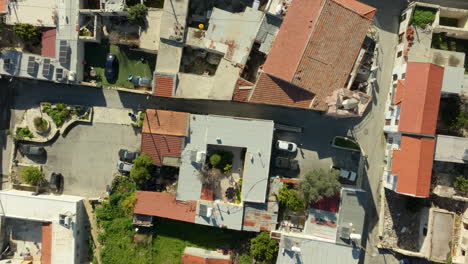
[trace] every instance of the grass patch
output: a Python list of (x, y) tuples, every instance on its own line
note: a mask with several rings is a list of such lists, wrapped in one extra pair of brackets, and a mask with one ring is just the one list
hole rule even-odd
[[(139, 51), (130, 50), (128, 47), (113, 45), (104, 42), (102, 43), (85, 43), (85, 59), (87, 63), (87, 66), (93, 67), (99, 77), (96, 83), (106, 86), (115, 86), (129, 88), (134, 88), (133, 82), (128, 81), (128, 75), (140, 76), (152, 79), (152, 74), (155, 68), (156, 59), (156, 55)], [(109, 53), (114, 53), (117, 57), (118, 67), (116, 80), (109, 84), (104, 75), (106, 56)]]
[(30, 138), (34, 138), (34, 136), (33, 134), (28, 127), (24, 127), (26, 128), (17, 128), (16, 131), (16, 137), (17, 139)]
[(156, 253), (154, 257), (154, 263), (180, 263), (180, 259), (186, 246), (193, 246), (212, 250), (229, 245), (231, 248), (238, 248), (250, 238), (253, 237), (251, 233), (218, 228), (199, 225), (165, 219), (160, 219), (156, 225), (156, 237), (153, 245)]
[(360, 151), (360, 147), (359, 144), (358, 144), (352, 140), (346, 139), (348, 138), (340, 137), (335, 137), (334, 141), (334, 145), (340, 147), (357, 150)]
[(422, 28), (424, 28), (428, 25), (433, 23), (435, 19), (435, 17), (437, 10), (432, 8), (424, 7), (417, 6), (414, 11), (411, 19), (410, 24), (418, 26)]

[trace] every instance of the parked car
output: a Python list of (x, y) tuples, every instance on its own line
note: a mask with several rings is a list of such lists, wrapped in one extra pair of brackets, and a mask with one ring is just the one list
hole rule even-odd
[(117, 59), (116, 55), (112, 53), (108, 53), (106, 57), (105, 68), (105, 76), (108, 81), (112, 81), (113, 80), (116, 78), (116, 69)]
[(135, 159), (141, 154), (137, 152), (132, 152), (125, 149), (120, 149), (118, 155), (119, 153), (119, 157), (120, 161), (132, 163), (134, 159)]
[(349, 170), (340, 169), (340, 177), (348, 180), (352, 182), (354, 182), (356, 180), (357, 174), (356, 172), (348, 171)]
[(61, 192), (63, 189), (63, 178), (62, 174), (53, 172), (50, 176), (49, 186), (52, 191), (57, 192)]
[(122, 161), (118, 161), (117, 164), (117, 168), (119, 172), (126, 174), (130, 173), (131, 170), (134, 164)]
[(297, 145), (295, 143), (281, 140), (278, 140), (276, 144), (276, 148), (280, 150), (282, 150), (294, 153), (295, 152), (297, 151)]
[(19, 151), (24, 155), (42, 155), (46, 152), (44, 148), (42, 147), (31, 145), (20, 145), (19, 147)]
[(291, 159), (284, 157), (276, 157), (275, 160), (275, 166), (278, 168), (288, 169), (293, 170), (297, 170), (299, 169), (298, 162), (299, 161)]

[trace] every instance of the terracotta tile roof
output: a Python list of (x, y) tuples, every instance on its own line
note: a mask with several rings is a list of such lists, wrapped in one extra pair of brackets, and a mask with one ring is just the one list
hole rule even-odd
[(44, 264), (51, 264), (51, 260), (52, 242), (52, 224), (50, 223), (44, 223), (42, 226), (42, 230), (41, 251), (41, 263)]
[(358, 55), (364, 39), (369, 28), (375, 9), (351, 0), (325, 0), (321, 1), (295, 0), (291, 5), (264, 65), (264, 72), (294, 84), (310, 91), (316, 96), (312, 108), (323, 111), (328, 109), (324, 99), (335, 90), (344, 87)]
[(137, 199), (134, 208), (134, 213), (137, 214), (148, 215), (165, 218), (194, 223), (196, 214), (196, 201), (188, 201), (180, 202), (175, 200), (175, 195), (170, 193), (155, 192), (143, 191), (137, 191), (136, 196)]
[(51, 29), (44, 31), (42, 35), (41, 48), (41, 54), (42, 56), (55, 57), (55, 51), (56, 33), (56, 29)]
[(236, 83), (236, 84), (233, 95), (233, 100), (235, 101), (239, 101), (244, 102), (248, 101), (248, 99), (252, 90), (252, 89), (240, 89), (241, 86), (250, 86), (253, 88), (254, 84), (242, 78), (239, 78)]
[(396, 91), (394, 97), (394, 104), (397, 105), (401, 103), (403, 99), (404, 91), (406, 88), (404, 81), (400, 80), (398, 80), (397, 85)]
[(311, 93), (292, 84), (271, 76), (265, 73), (261, 73), (257, 81), (256, 85), (249, 101), (254, 102), (271, 104), (295, 107), (304, 108), (309, 108), (314, 97)]
[(143, 133), (153, 133), (166, 135), (183, 136), (187, 136), (187, 132), (189, 113), (171, 111), (150, 109), (147, 109), (145, 117), (145, 121), (143, 125)]
[(229, 259), (222, 259), (206, 258), (198, 256), (196, 256), (188, 254), (184, 254), (181, 259), (181, 264), (230, 264), (233, 262)]
[(0, 0), (0, 13), (6, 13), (7, 11), (7, 6), (8, 0)]
[(147, 133), (143, 132), (141, 139), (141, 152), (146, 153), (151, 156), (153, 160), (155, 165), (161, 166), (163, 161), (163, 157), (180, 157), (185, 142), (185, 138), (180, 136), (176, 136), (156, 134)]
[(155, 90), (154, 95), (157, 96), (167, 97), (171, 97), (173, 96), (174, 84), (174, 76), (165, 75), (155, 74), (154, 78), (155, 82)]
[(437, 118), (439, 109), (441, 89), (444, 71), (443, 67), (428, 63), (421, 63), (411, 62), (407, 64), (406, 78), (403, 82), (404, 86), (398, 86), (399, 90), (398, 94), (402, 93), (400, 106), (401, 106), (400, 114), (399, 131), (403, 132), (425, 134), (435, 134)]
[(430, 192), (430, 188), (435, 145), (435, 140), (432, 138), (424, 138), (408, 136), (402, 136), (400, 147), (400, 150), (393, 150), (392, 167), (392, 174), (397, 174), (397, 182), (396, 191), (404, 194), (421, 197), (428, 197)]

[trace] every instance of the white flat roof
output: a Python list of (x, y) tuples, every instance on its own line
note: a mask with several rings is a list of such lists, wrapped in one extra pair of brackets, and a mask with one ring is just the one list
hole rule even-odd
[[(45, 222), (52, 222), (52, 264), (72, 263), (76, 263), (76, 259), (75, 254), (78, 231), (84, 232), (82, 221), (75, 221), (82, 218), (80, 203), (84, 198), (74, 196), (62, 195), (42, 194), (34, 197), (31, 192), (12, 190), (7, 191), (0, 191), (0, 209), (6, 217)], [(67, 228), (59, 224), (59, 214), (74, 215), (74, 220), (71, 227)]]
[(200, 198), (201, 186), (202, 185), (198, 177), (198, 169), (194, 163), (188, 158), (190, 151), (206, 151), (208, 145), (216, 145), (246, 148), (243, 172), (243, 180), (242, 184), (241, 197), (243, 201), (252, 202), (264, 203), (266, 199), (272, 144), (273, 140), (274, 122), (270, 120), (265, 120), (238, 118), (223, 116), (193, 115), (193, 113), (190, 118), (190, 134), (187, 145), (184, 150), (182, 156), (182, 164), (180, 168), (177, 195), (177, 200), (197, 200)]
[(435, 153), (434, 160), (439, 161), (457, 163), (468, 163), (468, 160), (464, 160), (465, 155), (467, 155), (466, 159), (468, 159), (468, 138), (457, 137), (451, 136), (441, 135), (437, 135)]
[[(57, 9), (58, 1), (54, 0), (23, 0), (19, 1), (10, 1), (8, 6), (10, 11), (6, 16), (6, 24), (13, 25), (17, 23), (24, 23), (31, 24), (36, 26), (49, 27), (55, 27), (54, 13)], [(75, 1), (79, 2), (78, 0)]]

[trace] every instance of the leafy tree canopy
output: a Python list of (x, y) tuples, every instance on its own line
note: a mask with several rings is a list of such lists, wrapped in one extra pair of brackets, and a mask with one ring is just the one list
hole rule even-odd
[(331, 170), (329, 171), (321, 169), (317, 169), (319, 170), (314, 170), (307, 173), (300, 183), (300, 188), (306, 201), (317, 201), (321, 200), (326, 197), (331, 197), (335, 195), (340, 192), (341, 185), (338, 180), (339, 170)]
[(269, 234), (265, 232), (261, 232), (258, 236), (252, 239), (251, 240), (250, 252), (256, 261), (256, 263), (264, 264), (268, 263), (275, 258), (278, 252), (278, 245), (275, 241), (270, 238)]

